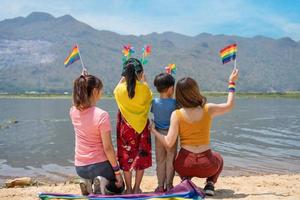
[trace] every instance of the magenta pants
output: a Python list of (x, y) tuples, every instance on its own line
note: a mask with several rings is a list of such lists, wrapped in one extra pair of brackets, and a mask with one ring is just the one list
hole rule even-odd
[(194, 153), (182, 148), (181, 148), (174, 162), (174, 167), (175, 171), (179, 174), (181, 178), (193, 178), (191, 177), (207, 178), (207, 181), (211, 181), (215, 183), (216, 183), (219, 176), (223, 168), (223, 159), (220, 154), (216, 152), (212, 152), (210, 149), (204, 152), (200, 153)]

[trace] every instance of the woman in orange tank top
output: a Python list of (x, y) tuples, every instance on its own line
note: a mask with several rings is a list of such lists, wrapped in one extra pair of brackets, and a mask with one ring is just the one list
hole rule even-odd
[(217, 116), (225, 113), (231, 111), (234, 106), (235, 96), (235, 83), (238, 79), (238, 70), (234, 69), (229, 78), (228, 92), (227, 102), (220, 104), (208, 103), (205, 97), (200, 94), (200, 91), (196, 81), (189, 77), (182, 78), (177, 82), (175, 96), (180, 108), (172, 113), (170, 123), (170, 127), (167, 135), (165, 136), (158, 133), (152, 123), (151, 132), (167, 147), (172, 147), (176, 141), (179, 134), (181, 148), (174, 162), (175, 171), (179, 174), (182, 179), (191, 179), (192, 177), (207, 178), (204, 190), (207, 195), (214, 196), (214, 186), (223, 168), (223, 159), (219, 153), (211, 151), (210, 144), (210, 130), (212, 119)]

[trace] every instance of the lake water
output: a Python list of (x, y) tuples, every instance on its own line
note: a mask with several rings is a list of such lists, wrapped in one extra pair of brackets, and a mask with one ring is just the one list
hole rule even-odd
[[(231, 112), (215, 119), (211, 131), (211, 145), (214, 150), (219, 152), (223, 155), (225, 162), (224, 170), (222, 175), (242, 175), (276, 173), (300, 173), (300, 99), (276, 98), (241, 98), (237, 100), (235, 109)], [(62, 181), (71, 176), (76, 175), (73, 165), (74, 149), (74, 132), (69, 117), (70, 99), (0, 99), (0, 182), (12, 177), (31, 176), (49, 179), (53, 181)], [(113, 99), (104, 99), (99, 102), (99, 106), (109, 112), (111, 116), (113, 127), (115, 127), (117, 107)], [(153, 166), (145, 173), (149, 175), (155, 175), (155, 158), (153, 153)], [(220, 102), (225, 101), (226, 97), (209, 98), (209, 102)], [(13, 124), (8, 121), (14, 118), (19, 123)], [(112, 133), (115, 145), (115, 128)]]

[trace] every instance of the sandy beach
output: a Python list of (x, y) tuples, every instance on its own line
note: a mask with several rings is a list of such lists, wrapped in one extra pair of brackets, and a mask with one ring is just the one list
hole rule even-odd
[[(216, 185), (216, 193), (214, 197), (209, 197), (206, 199), (245, 199), (250, 200), (275, 199), (286, 199), (295, 200), (300, 199), (300, 174), (290, 174), (286, 175), (272, 175), (254, 176), (224, 177), (220, 177), (219, 181)], [(0, 189), (0, 200), (37, 200), (37, 193), (42, 192), (67, 193), (80, 194), (80, 190), (78, 184), (68, 183), (60, 183), (58, 184), (54, 184), (42, 186), (34, 186), (23, 188), (4, 188)], [(145, 176), (142, 185), (142, 190), (145, 192), (149, 192), (154, 190), (156, 186), (156, 176)], [(198, 187), (203, 187), (204, 183), (204, 179), (198, 179), (196, 178), (192, 180)], [(175, 177), (174, 184), (179, 184), (179, 177)]]

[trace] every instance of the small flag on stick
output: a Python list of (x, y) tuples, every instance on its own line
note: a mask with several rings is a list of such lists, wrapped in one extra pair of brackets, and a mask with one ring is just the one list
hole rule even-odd
[(81, 62), (82, 68), (84, 73), (87, 73), (87, 69), (85, 67), (83, 63), (83, 61), (81, 57), (78, 44), (75, 44), (71, 52), (67, 58), (65, 59), (64, 63), (65, 67), (69, 66), (70, 65), (78, 60), (82, 61)]
[(220, 49), (220, 54), (222, 61), (223, 64), (225, 64), (231, 61), (231, 60), (235, 60), (236, 59), (237, 49), (237, 44), (232, 44), (226, 47), (221, 50)]
[(79, 49), (77, 45), (75, 45), (72, 50), (68, 57), (66, 58), (64, 62), (64, 66), (67, 67), (78, 60), (80, 60), (80, 56)]

